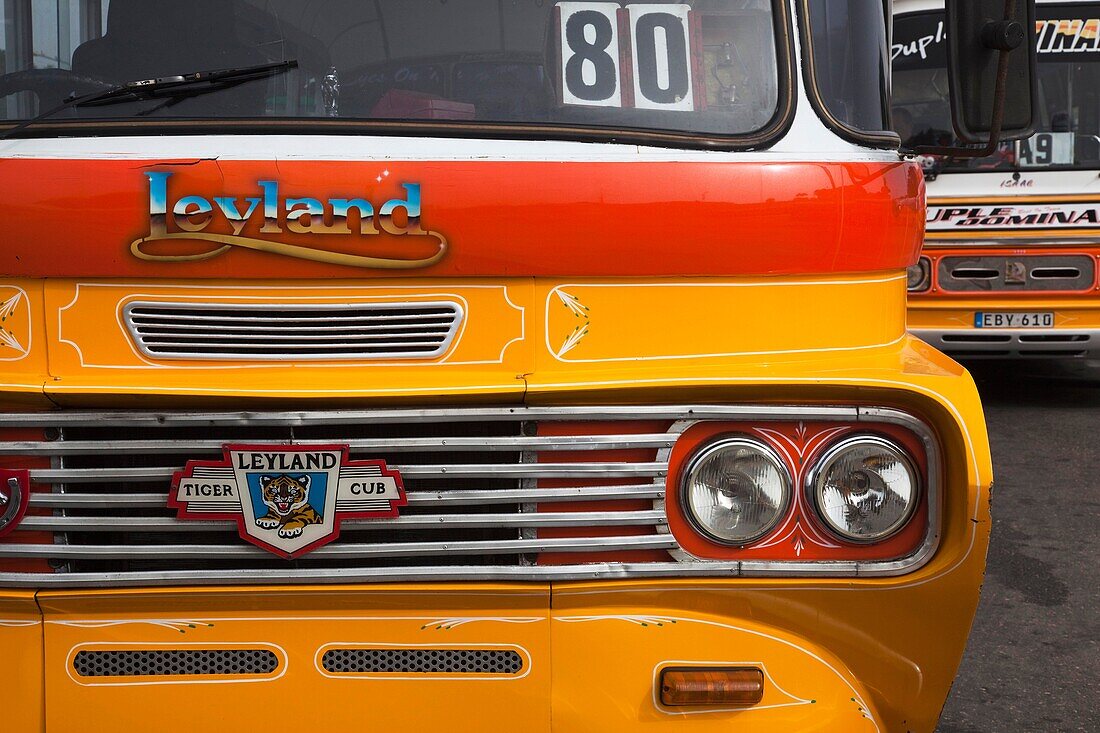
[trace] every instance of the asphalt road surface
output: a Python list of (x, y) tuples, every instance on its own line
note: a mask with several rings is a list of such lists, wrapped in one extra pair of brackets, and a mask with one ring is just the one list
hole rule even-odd
[(1006, 731), (1100, 731), (1100, 429), (1100, 365), (1027, 361), (1021, 362), (968, 364), (981, 390), (991, 439), (994, 469), (993, 532), (981, 602), (963, 662), (939, 726), (939, 733), (988, 733)]

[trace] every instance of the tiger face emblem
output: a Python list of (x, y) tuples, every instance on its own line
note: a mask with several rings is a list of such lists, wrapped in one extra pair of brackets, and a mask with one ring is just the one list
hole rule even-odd
[(309, 475), (296, 475), (282, 474), (275, 476), (263, 475), (259, 477), (262, 493), (262, 500), (268, 508), (267, 514), (256, 519), (256, 524), (263, 529), (271, 530), (277, 528), (279, 537), (290, 538), (299, 537), (307, 525), (323, 523), (322, 517), (309, 503), (308, 493), (311, 480)]

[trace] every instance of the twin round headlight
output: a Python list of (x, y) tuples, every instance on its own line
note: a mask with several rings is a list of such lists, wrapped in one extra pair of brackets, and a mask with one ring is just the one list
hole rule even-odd
[(878, 541), (898, 532), (907, 522), (917, 506), (919, 479), (913, 463), (901, 448), (882, 438), (864, 435), (842, 440), (823, 455), (811, 473), (809, 484), (814, 504), (821, 518), (832, 531), (844, 539), (856, 542)]
[(773, 450), (762, 442), (746, 437), (734, 437), (717, 441), (696, 456), (685, 473), (684, 496), (687, 513), (697, 528), (705, 535), (723, 544), (743, 545), (763, 536), (775, 526), (785, 513), (791, 498), (791, 478), (786, 466)]
[[(915, 466), (903, 449), (878, 436), (858, 435), (840, 441), (819, 458), (807, 478), (807, 497), (825, 526), (841, 539), (856, 543), (882, 540), (903, 528), (917, 507), (920, 481)], [(792, 498), (792, 479), (785, 463), (768, 444), (745, 435), (720, 439), (700, 452), (690, 463), (683, 478), (683, 504), (689, 518), (700, 532), (723, 545), (745, 545), (763, 537), (784, 518)]]

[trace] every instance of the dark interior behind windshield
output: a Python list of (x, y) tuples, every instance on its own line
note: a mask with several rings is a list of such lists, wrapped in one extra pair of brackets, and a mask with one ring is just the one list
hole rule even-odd
[(86, 94), (128, 81), (296, 59), (298, 68), (213, 93), (68, 109), (58, 119), (334, 118), (364, 120), (428, 120), (653, 129), (716, 135), (741, 135), (761, 130), (775, 118), (780, 104), (772, 0), (690, 0), (684, 3), (636, 2), (554, 2), (550, 0), (3, 0), (0, 4), (0, 120), (22, 120), (56, 105), (72, 93)]
[[(1038, 50), (1038, 86), (1039, 120), (1034, 137), (1019, 142), (1003, 144), (993, 156), (980, 159), (943, 161), (945, 169), (996, 170), (1023, 168), (1100, 168), (1100, 4), (1038, 4), (1035, 42)], [(954, 144), (948, 97), (948, 83), (942, 12), (923, 12), (895, 17), (893, 45), (893, 122), (906, 147)]]
[(808, 5), (812, 38), (814, 78), (821, 102), (836, 119), (851, 129), (869, 132), (878, 132), (887, 129), (885, 101), (889, 92), (889, 66), (884, 4), (881, 0), (809, 0)]

